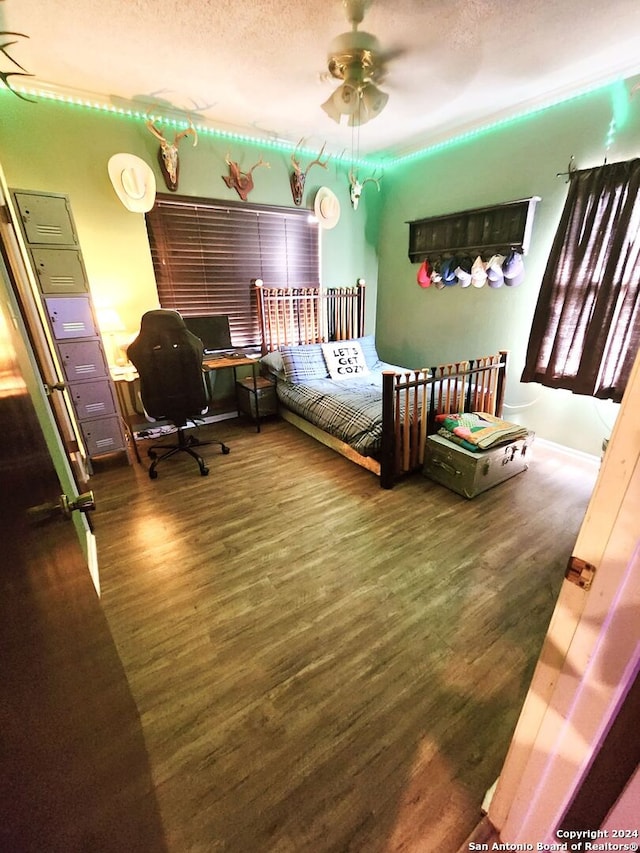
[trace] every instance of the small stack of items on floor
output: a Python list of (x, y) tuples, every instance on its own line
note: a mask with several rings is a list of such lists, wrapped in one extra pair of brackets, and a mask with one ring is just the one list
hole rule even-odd
[(427, 437), (423, 474), (430, 479), (447, 487), (466, 498), (470, 498), (528, 469), (527, 453), (535, 435), (520, 425), (503, 420), (487, 413), (475, 412), (443, 415), (435, 417), (439, 427), (437, 434)]

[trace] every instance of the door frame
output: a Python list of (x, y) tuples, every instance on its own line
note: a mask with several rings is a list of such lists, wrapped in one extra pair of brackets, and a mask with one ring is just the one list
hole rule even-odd
[[(10, 213), (7, 204), (8, 195), (3, 173), (0, 166), (0, 298), (2, 302), (2, 310), (6, 313), (12, 340), (27, 389), (33, 403), (63, 494), (73, 503), (82, 490), (79, 485), (77, 471), (81, 472), (83, 485), (88, 481), (88, 473), (82, 464), (74, 469), (66, 449), (65, 438), (61, 433), (58, 419), (52, 408), (52, 399), (46, 390), (46, 381), (41, 372), (17, 295), (16, 290), (22, 283), (21, 296), (27, 282), (18, 280), (27, 273), (21, 264), (16, 263), (15, 253), (8, 244), (13, 231)], [(95, 537), (85, 513), (73, 512), (71, 516), (86, 563), (98, 596), (100, 596), (100, 581)]]
[(572, 799), (585, 780), (590, 767), (640, 667), (640, 637), (632, 616), (640, 607), (640, 545), (637, 520), (640, 503), (640, 426), (636, 414), (640, 409), (640, 358), (638, 354), (576, 543), (573, 554), (596, 568), (590, 589), (564, 581), (509, 750), (488, 809), (488, 816), (504, 843), (560, 843), (555, 834)]

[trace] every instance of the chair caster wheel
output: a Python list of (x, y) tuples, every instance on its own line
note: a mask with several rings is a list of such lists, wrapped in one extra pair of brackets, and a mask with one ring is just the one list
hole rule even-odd
[(200, 470), (202, 476), (207, 476), (209, 473), (209, 469), (206, 467), (202, 468)]
[(157, 471), (155, 469), (151, 469), (150, 471), (149, 469), (149, 478), (153, 480), (157, 479), (158, 475)]
[(224, 445), (222, 445), (221, 449), (223, 454), (227, 455), (230, 451), (230, 449), (228, 446)]

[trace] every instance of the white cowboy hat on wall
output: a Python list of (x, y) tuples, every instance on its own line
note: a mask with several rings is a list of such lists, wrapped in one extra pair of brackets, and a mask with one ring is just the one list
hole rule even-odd
[(108, 173), (115, 191), (123, 205), (132, 212), (147, 212), (152, 208), (155, 201), (156, 187), (155, 175), (148, 164), (140, 158), (134, 155), (126, 153), (117, 153), (110, 158), (108, 164)]
[(333, 191), (326, 187), (321, 187), (316, 194), (314, 202), (314, 212), (320, 226), (324, 229), (331, 229), (336, 225), (340, 217), (340, 203)]

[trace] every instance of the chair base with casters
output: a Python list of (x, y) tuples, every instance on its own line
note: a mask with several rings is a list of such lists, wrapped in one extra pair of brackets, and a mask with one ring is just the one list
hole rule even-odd
[(230, 453), (230, 448), (221, 441), (217, 440), (200, 441), (197, 437), (185, 435), (185, 426), (177, 427), (178, 443), (153, 445), (148, 449), (147, 454), (152, 461), (148, 471), (150, 479), (158, 478), (157, 465), (163, 460), (182, 452), (187, 453), (197, 462), (202, 476), (207, 476), (209, 472), (204, 460), (194, 448), (215, 444), (219, 444), (224, 455)]

